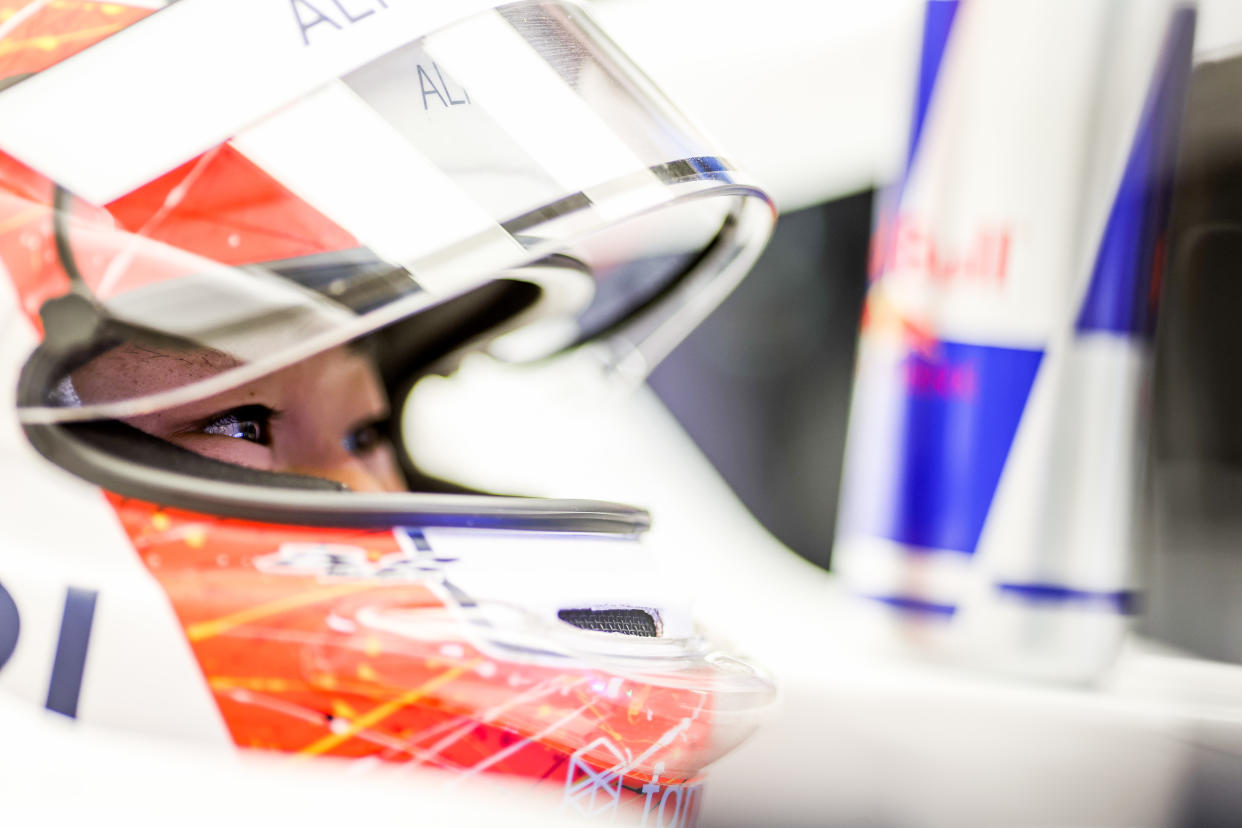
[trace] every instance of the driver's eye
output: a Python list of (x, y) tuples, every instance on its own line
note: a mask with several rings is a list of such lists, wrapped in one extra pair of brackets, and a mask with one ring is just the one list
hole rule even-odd
[(388, 423), (387, 419), (381, 419), (366, 424), (356, 429), (345, 437), (343, 442), (347, 451), (357, 456), (365, 455), (373, 451), (384, 442)]
[(217, 435), (241, 439), (267, 446), (271, 444), (271, 422), (279, 414), (267, 406), (259, 404), (241, 406), (215, 415), (198, 429), (201, 433)]

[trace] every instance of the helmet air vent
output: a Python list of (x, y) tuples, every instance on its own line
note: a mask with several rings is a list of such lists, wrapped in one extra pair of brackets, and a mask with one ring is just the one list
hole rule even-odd
[(658, 637), (659, 634), (656, 615), (648, 610), (629, 608), (614, 608), (596, 609), (582, 608), (580, 609), (560, 609), (557, 614), (561, 620), (581, 629), (641, 637)]

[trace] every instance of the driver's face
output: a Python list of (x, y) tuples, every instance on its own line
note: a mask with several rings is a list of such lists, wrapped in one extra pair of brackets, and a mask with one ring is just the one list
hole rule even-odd
[[(257, 469), (314, 476), (339, 481), (355, 491), (402, 491), (406, 488), (382, 425), (389, 415), (388, 399), (372, 364), (366, 357), (342, 346), (235, 389), (197, 402), (125, 420), (131, 426), (204, 456)], [(72, 374), (73, 388), (84, 405), (131, 398), (205, 379), (239, 363), (228, 355), (208, 350), (171, 353), (126, 344), (105, 353)]]

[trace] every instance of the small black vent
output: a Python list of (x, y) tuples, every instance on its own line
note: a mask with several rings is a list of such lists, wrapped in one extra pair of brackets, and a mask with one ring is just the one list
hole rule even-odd
[(645, 637), (658, 637), (655, 617), (650, 612), (639, 609), (563, 609), (558, 611), (558, 618), (578, 628), (595, 631)]

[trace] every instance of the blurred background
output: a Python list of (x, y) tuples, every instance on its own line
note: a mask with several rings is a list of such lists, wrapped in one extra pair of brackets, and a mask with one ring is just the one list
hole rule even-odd
[[(590, 7), (649, 72), (773, 194), (783, 213), (775, 235), (760, 263), (727, 302), (656, 370), (649, 383), (757, 520), (798, 555), (829, 569), (860, 309), (866, 284), (867, 254), (877, 190), (898, 176), (912, 113), (924, 3), (904, 0), (861, 3), (778, 0), (762, 4), (596, 0)], [(1242, 291), (1236, 276), (1242, 253), (1224, 242), (1213, 248), (1211, 269), (1196, 265), (1197, 278), (1169, 284), (1161, 310), (1153, 415), (1154, 449), (1150, 491), (1144, 633), (1207, 657), (1242, 663), (1242, 404), (1237, 376), (1242, 366)], [(1195, 182), (1182, 187), (1183, 233), (1191, 222), (1238, 221), (1242, 118), (1233, 114), (1237, 68), (1197, 73), (1187, 108), (1181, 166)], [(1199, 62), (1218, 60), (1242, 47), (1242, 6), (1209, 0), (1200, 3), (1194, 54)]]

